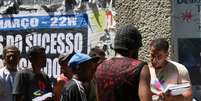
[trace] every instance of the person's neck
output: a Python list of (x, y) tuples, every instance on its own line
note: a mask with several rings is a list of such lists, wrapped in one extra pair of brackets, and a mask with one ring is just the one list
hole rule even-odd
[(166, 68), (166, 66), (168, 63), (167, 59), (160, 67), (156, 68), (156, 70), (160, 70), (161, 69)]
[(166, 67), (166, 66), (168, 62), (167, 59), (162, 65), (162, 67)]
[(41, 68), (39, 66), (33, 65), (32, 64), (33, 71), (34, 73), (39, 74), (41, 73)]
[(120, 58), (124, 57), (124, 56), (118, 53), (116, 53), (115, 57)]
[(72, 74), (70, 73), (63, 73), (63, 75), (69, 78), (72, 78)]
[(83, 83), (87, 82), (83, 80), (78, 76), (80, 75), (74, 74), (72, 77), (72, 78), (77, 80)]
[(17, 72), (17, 66), (15, 67), (10, 66), (6, 66), (7, 70), (11, 72)]
[(75, 73), (72, 77), (72, 78), (80, 81), (79, 76), (76, 74)]

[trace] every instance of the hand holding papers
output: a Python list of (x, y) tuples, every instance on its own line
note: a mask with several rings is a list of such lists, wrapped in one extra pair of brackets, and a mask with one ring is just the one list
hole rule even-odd
[(170, 91), (170, 94), (173, 95), (180, 95), (184, 92), (188, 90), (190, 87), (190, 83), (184, 83), (182, 84), (168, 84), (164, 90), (163, 92), (167, 92)]
[(161, 91), (160, 91), (153, 89), (152, 88), (152, 92), (158, 95), (161, 93), (168, 93), (168, 92), (172, 95), (180, 95), (188, 89), (190, 88), (190, 83), (183, 83), (181, 84), (168, 84), (165, 86), (161, 86), (163, 85), (158, 84), (158, 86)]

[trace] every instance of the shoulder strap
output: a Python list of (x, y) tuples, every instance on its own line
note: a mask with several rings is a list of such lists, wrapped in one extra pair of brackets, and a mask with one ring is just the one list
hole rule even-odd
[(142, 62), (138, 65), (139, 66), (137, 67), (142, 69), (144, 66), (145, 65), (147, 65), (147, 62), (141, 61)]
[(141, 61), (141, 63), (139, 63), (134, 72), (134, 75), (139, 78), (140, 76), (140, 72), (141, 74), (142, 68), (145, 66), (143, 65), (147, 65), (147, 62)]
[(141, 63), (139, 63), (137, 67), (139, 70), (140, 73), (141, 71), (145, 64), (146, 66), (147, 64), (147, 62), (141, 61)]
[(153, 78), (157, 78), (156, 75), (155, 69), (154, 69), (150, 63), (148, 64), (150, 73), (151, 79)]

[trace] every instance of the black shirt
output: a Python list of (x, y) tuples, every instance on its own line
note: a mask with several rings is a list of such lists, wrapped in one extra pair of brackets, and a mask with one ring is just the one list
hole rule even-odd
[(65, 85), (65, 86), (62, 92), (61, 99), (61, 101), (82, 101), (81, 98), (79, 90), (77, 85), (75, 81), (71, 80)]
[(37, 74), (33, 73), (33, 70), (31, 69), (27, 69), (17, 72), (15, 79), (15, 81), (13, 89), (13, 94), (16, 95), (22, 95), (23, 99), (23, 101), (32, 101), (33, 98), (34, 100), (34, 98), (43, 96), (43, 95), (48, 93), (52, 93), (52, 90), (49, 78), (46, 74), (42, 72), (41, 74)]

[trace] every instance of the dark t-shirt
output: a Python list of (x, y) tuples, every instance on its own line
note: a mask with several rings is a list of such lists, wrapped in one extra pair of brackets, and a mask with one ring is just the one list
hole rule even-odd
[(45, 73), (39, 74), (35, 74), (32, 69), (26, 69), (21, 71), (20, 71), (16, 74), (14, 86), (13, 90), (13, 94), (16, 95), (22, 95), (24, 99), (22, 100), (25, 101), (31, 101), (36, 98), (38, 98), (44, 95), (45, 94), (52, 93), (52, 90), (49, 78)]
[(114, 58), (105, 61), (99, 65), (96, 72), (96, 76), (97, 86), (99, 98), (100, 101), (139, 101), (138, 91), (140, 74), (141, 71), (143, 66), (144, 66), (145, 62), (141, 62), (141, 61), (125, 57), (121, 57), (123, 58)]
[(75, 81), (71, 80), (65, 85), (65, 86), (62, 92), (61, 99), (61, 101), (82, 101), (81, 98), (80, 91), (79, 93), (78, 87)]

